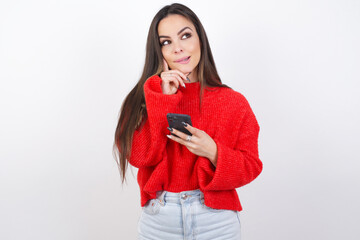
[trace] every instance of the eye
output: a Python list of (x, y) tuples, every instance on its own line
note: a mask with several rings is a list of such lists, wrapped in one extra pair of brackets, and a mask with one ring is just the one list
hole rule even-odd
[(170, 43), (164, 44), (167, 42), (171, 42), (168, 40), (163, 40), (165, 41), (161, 42), (161, 46), (168, 45)]
[(191, 34), (189, 33), (185, 33), (182, 37), (183, 40), (185, 35), (186, 36), (185, 40), (186, 39), (191, 37)]

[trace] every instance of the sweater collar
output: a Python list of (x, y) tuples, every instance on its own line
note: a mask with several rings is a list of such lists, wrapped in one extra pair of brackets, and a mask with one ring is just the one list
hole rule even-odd
[(191, 82), (189, 83), (185, 81), (184, 82), (186, 87), (185, 88), (181, 86), (182, 87), (180, 87), (183, 93), (198, 93), (199, 90), (201, 85), (199, 81), (195, 82)]

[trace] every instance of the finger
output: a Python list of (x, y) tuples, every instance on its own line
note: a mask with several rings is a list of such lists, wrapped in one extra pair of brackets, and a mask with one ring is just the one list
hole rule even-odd
[(166, 73), (168, 73), (172, 75), (172, 76), (176, 76), (182, 86), (185, 87), (184, 80), (183, 82), (182, 75), (185, 75), (180, 72), (181, 71), (175, 70), (171, 70)]
[(163, 71), (169, 71), (169, 68), (167, 63), (165, 59), (163, 57)]
[(185, 87), (185, 85), (180, 76), (179, 75), (175, 75), (175, 76), (183, 87)]
[(185, 146), (189, 149), (190, 148), (195, 148), (196, 144), (195, 146), (195, 143), (187, 141), (173, 135), (169, 134), (168, 136), (167, 134), (167, 137), (174, 141), (175, 141)]
[(170, 82), (174, 84), (175, 84), (176, 88), (179, 88), (179, 81), (175, 78), (177, 77), (174, 76), (170, 77)]
[(176, 87), (177, 89), (179, 86), (179, 82), (174, 73), (171, 76), (171, 73), (167, 72), (162, 72), (161, 75), (162, 80), (167, 84), (172, 85), (170, 84), (174, 84)]
[(187, 79), (186, 75), (182, 72), (176, 69), (173, 69), (175, 70), (171, 70), (177, 73), (181, 76), (182, 79), (187, 80)]
[(186, 124), (187, 126), (184, 125), (184, 122), (182, 122), (185, 128), (192, 134), (196, 136), (198, 136), (199, 132), (201, 132), (203, 131), (199, 129), (194, 127), (187, 123)]
[(185, 141), (186, 141), (186, 140), (188, 136), (188, 134), (186, 134), (174, 128), (173, 129), (172, 133), (176, 135), (181, 139)]

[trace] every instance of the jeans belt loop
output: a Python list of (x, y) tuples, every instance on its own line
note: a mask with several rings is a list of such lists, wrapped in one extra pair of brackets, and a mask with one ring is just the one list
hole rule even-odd
[(163, 191), (159, 197), (159, 202), (163, 207), (165, 204), (165, 197), (166, 191)]

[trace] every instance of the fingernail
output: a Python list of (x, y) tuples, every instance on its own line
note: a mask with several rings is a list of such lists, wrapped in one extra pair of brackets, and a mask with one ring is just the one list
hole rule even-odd
[(190, 83), (190, 80), (187, 76), (186, 78)]
[(186, 88), (185, 84), (183, 84), (183, 87)]
[(171, 135), (165, 135), (169, 138), (172, 138)]
[(174, 130), (172, 128), (168, 127), (167, 128), (168, 130), (172, 132)]
[(187, 123), (183, 122), (181, 123), (186, 127), (187, 127)]

